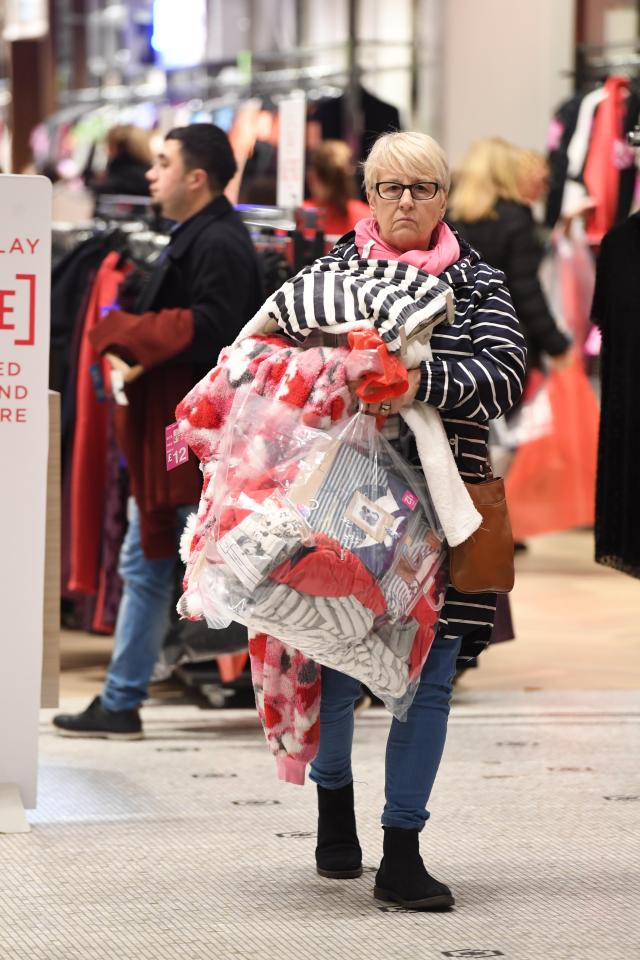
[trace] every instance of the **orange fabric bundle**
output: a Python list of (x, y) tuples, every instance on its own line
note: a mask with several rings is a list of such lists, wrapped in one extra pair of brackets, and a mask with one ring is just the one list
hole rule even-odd
[(348, 333), (348, 340), (350, 347), (354, 350), (362, 350), (373, 351), (377, 354), (380, 369), (366, 373), (361, 380), (356, 390), (356, 393), (364, 403), (377, 403), (392, 398), (400, 396), (407, 392), (409, 384), (407, 371), (398, 356), (390, 354), (379, 334), (372, 330), (356, 330)]

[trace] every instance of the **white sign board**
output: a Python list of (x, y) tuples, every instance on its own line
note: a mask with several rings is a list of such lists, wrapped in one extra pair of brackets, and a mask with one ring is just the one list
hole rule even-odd
[(304, 198), (305, 150), (306, 124), (306, 98), (302, 92), (279, 102), (279, 128), (277, 182), (277, 205), (288, 208), (300, 206)]
[(47, 4), (46, 0), (5, 0), (5, 23), (3, 37), (5, 41), (14, 41), (38, 39), (47, 36), (49, 29)]
[(25, 808), (36, 806), (38, 728), (41, 678), (47, 458), (48, 454), (48, 402), (51, 245), (51, 182), (43, 177), (0, 175), (0, 422), (0, 711), (0, 785), (17, 784)]

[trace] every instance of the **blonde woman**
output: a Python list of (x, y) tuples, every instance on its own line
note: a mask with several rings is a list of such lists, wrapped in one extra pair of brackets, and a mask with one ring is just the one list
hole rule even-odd
[[(299, 329), (316, 321), (315, 304), (337, 295), (336, 274), (366, 260), (384, 265), (378, 274), (375, 295), (394, 293), (408, 266), (438, 277), (451, 288), (455, 302), (455, 321), (435, 329), (431, 341), (433, 358), (408, 371), (409, 386), (405, 395), (369, 407), (371, 412), (390, 416), (389, 425), (399, 433), (398, 445), (409, 461), (419, 463), (414, 435), (394, 415), (417, 402), (438, 409), (461, 477), (470, 482), (482, 480), (487, 462), (488, 421), (505, 413), (520, 398), (525, 369), (525, 346), (502, 273), (489, 266), (443, 222), (451, 180), (447, 159), (439, 143), (421, 132), (386, 133), (375, 142), (363, 168), (369, 210), (323, 261), (335, 268), (317, 274), (330, 288), (292, 306), (287, 320)], [(429, 874), (419, 854), (419, 836), (429, 817), (427, 807), (445, 743), (452, 680), (458, 659), (471, 655), (467, 637), (479, 638), (480, 649), (486, 645), (494, 618), (495, 594), (466, 596), (448, 588), (436, 635), (405, 722), (392, 721), (386, 745), (383, 858), (375, 879), (374, 897), (415, 910), (436, 910), (451, 907), (455, 901), (449, 887)], [(318, 816), (317, 870), (320, 876), (343, 880), (362, 874), (362, 853), (356, 830), (351, 753), (354, 705), (360, 695), (360, 681), (335, 670), (322, 668), (319, 749), (311, 764), (310, 779), (317, 784)], [(344, 303), (334, 303), (334, 316), (346, 316)]]
[[(487, 138), (477, 142), (470, 148), (457, 172), (448, 210), (449, 218), (463, 237), (480, 252), (485, 261), (504, 272), (514, 306), (527, 342), (529, 367), (541, 367), (543, 355), (547, 355), (553, 365), (562, 366), (567, 360), (570, 341), (558, 327), (549, 309), (538, 279), (538, 271), (543, 252), (537, 236), (529, 203), (539, 198), (539, 186), (531, 183), (531, 152), (522, 150), (500, 138)], [(530, 196), (535, 188), (536, 197)]]

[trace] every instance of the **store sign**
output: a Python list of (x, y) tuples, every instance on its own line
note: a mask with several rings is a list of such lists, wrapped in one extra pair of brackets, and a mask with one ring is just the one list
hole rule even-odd
[(46, 0), (5, 0), (5, 12), (3, 37), (5, 41), (33, 40), (45, 37), (49, 31), (47, 4)]
[(282, 207), (293, 208), (301, 205), (304, 198), (306, 117), (306, 98), (302, 92), (279, 102), (279, 130), (277, 180), (277, 204)]
[(0, 608), (2, 615), (0, 638), (0, 786), (17, 785), (24, 808), (34, 808), (36, 801), (38, 728), (41, 680), (47, 464), (48, 454), (48, 402), (51, 244), (51, 181), (42, 177), (0, 175), (0, 208), (3, 212), (0, 230)]

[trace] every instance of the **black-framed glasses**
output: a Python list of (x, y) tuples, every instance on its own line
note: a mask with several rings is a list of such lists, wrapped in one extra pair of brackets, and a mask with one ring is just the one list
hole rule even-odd
[(432, 181), (423, 181), (410, 184), (404, 184), (392, 181), (380, 181), (375, 184), (376, 192), (383, 199), (388, 200), (399, 201), (402, 197), (405, 190), (409, 190), (414, 201), (421, 201), (432, 200), (437, 194), (440, 188), (440, 183)]

